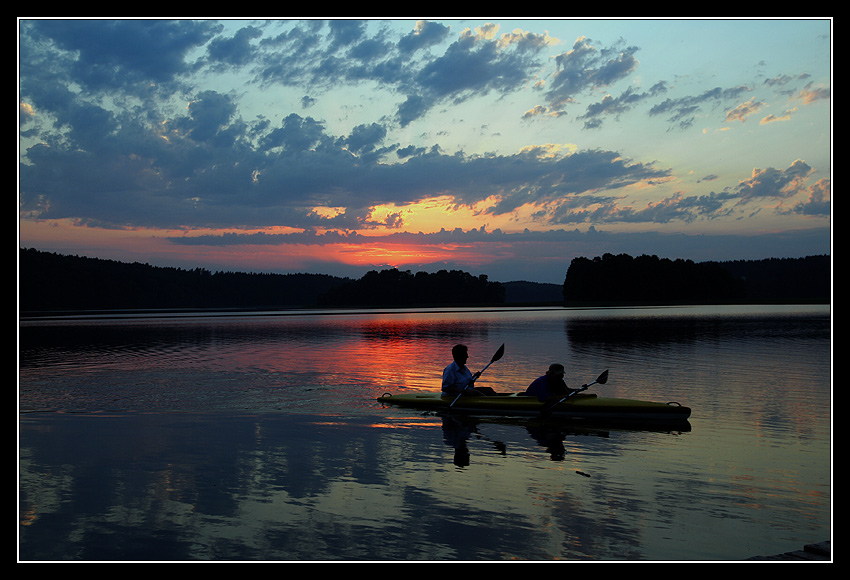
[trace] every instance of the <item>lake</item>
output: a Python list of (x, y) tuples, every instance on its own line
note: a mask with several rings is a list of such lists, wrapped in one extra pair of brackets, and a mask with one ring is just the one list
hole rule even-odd
[[(734, 561), (793, 550), (832, 537), (831, 320), (829, 305), (570, 309), (566, 308), (174, 313), (111, 313), (22, 320), (19, 324), (19, 561)], [(471, 371), (482, 370), (502, 343), (506, 354), (486, 370), (477, 384), (501, 391), (522, 391), (554, 361), (566, 365), (568, 385), (577, 387), (609, 369), (609, 382), (590, 388), (600, 396), (679, 402), (693, 409), (687, 427), (643, 429), (614, 425), (540, 423), (491, 417), (456, 417), (383, 406), (375, 400), (384, 393), (439, 390), (441, 373), (456, 342), (469, 345)]]

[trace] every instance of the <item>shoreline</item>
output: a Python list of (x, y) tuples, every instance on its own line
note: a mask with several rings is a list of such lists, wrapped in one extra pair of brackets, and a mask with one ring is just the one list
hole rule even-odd
[(831, 541), (827, 540), (817, 543), (805, 544), (802, 549), (768, 556), (757, 556), (748, 558), (747, 561), (825, 561), (832, 562), (831, 553)]
[(832, 306), (832, 302), (802, 301), (798, 302), (790, 301), (735, 301), (731, 302), (635, 303), (551, 303), (547, 302), (533, 303), (512, 303), (498, 304), (425, 306), (417, 305), (381, 307), (377, 306), (369, 306), (345, 308), (333, 307), (324, 308), (306, 307), (275, 307), (261, 308), (247, 307), (197, 308), (145, 309), (139, 308), (117, 309), (67, 309), (36, 311), (18, 311), (19, 321), (32, 321), (57, 319), (126, 318), (154, 316), (190, 317), (197, 316), (269, 316), (344, 315), (363, 313), (445, 312), (478, 310), (483, 311), (520, 310), (571, 310), (594, 309), (709, 307), (726, 306), (732, 307), (761, 306)]

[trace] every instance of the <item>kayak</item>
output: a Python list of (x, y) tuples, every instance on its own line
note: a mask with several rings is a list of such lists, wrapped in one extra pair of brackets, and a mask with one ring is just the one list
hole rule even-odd
[(462, 396), (452, 405), (456, 397), (430, 392), (426, 392), (396, 394), (386, 393), (376, 400), (388, 404), (433, 411), (458, 411), (456, 412), (525, 416), (549, 416), (561, 418), (611, 420), (662, 421), (685, 421), (690, 415), (691, 409), (676, 402), (665, 403), (626, 399), (599, 397), (595, 394), (578, 393), (564, 400), (553, 407), (551, 402), (540, 402), (535, 396), (528, 396), (523, 393), (498, 394), (491, 396)]

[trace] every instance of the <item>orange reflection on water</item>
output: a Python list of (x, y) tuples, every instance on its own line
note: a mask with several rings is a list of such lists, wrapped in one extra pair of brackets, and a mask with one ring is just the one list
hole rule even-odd
[(349, 398), (355, 388), (357, 395), (373, 400), (385, 392), (413, 389), (437, 392), (441, 386), (442, 369), (451, 361), (451, 347), (458, 342), (469, 344), (473, 357), (471, 364), (481, 366), (486, 363), (484, 351), (492, 349), (489, 344), (485, 347), (478, 342), (481, 337), (486, 338), (486, 323), (480, 324), (466, 320), (460, 323), (454, 313), (391, 312), (365, 316), (349, 313), (319, 316), (277, 317), (261, 321), (248, 321), (244, 340), (215, 346), (215, 364), (233, 369), (255, 369), (279, 375), (281, 383), (300, 384), (306, 389), (323, 389)]
[(378, 423), (373, 423), (369, 424), (369, 427), (376, 428), (384, 428), (397, 430), (402, 429), (410, 429), (428, 427), (442, 427), (442, 422), (406, 421), (401, 420), (392, 422)]

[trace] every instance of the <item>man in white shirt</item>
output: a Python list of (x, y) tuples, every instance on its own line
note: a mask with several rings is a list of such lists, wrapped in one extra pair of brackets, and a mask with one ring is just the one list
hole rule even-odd
[(468, 359), (468, 347), (462, 344), (457, 344), (452, 349), (453, 362), (444, 368), (442, 380), (442, 396), (457, 396), (457, 394), (462, 392), (466, 395), (481, 395), (474, 389), (474, 382), (480, 375), (480, 371), (472, 374), (466, 366), (466, 362)]

